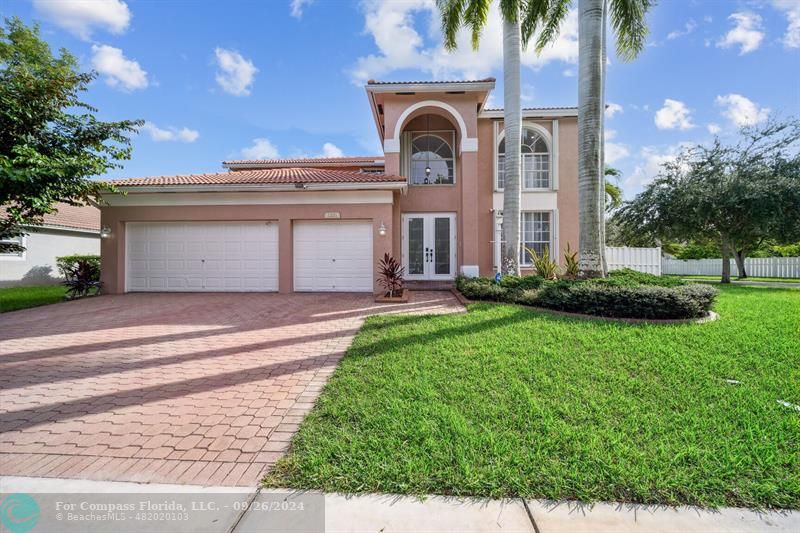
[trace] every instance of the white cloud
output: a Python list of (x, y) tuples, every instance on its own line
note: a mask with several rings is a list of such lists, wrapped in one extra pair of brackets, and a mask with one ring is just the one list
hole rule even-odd
[(121, 49), (105, 45), (92, 45), (92, 68), (105, 77), (106, 83), (112, 87), (119, 87), (126, 91), (130, 91), (146, 88), (149, 84), (147, 72), (143, 70), (137, 61), (125, 57)]
[(312, 4), (314, 0), (291, 0), (290, 5), (290, 15), (298, 19), (302, 17), (304, 7)]
[(682, 30), (675, 30), (671, 32), (666, 36), (667, 40), (673, 40), (687, 35), (693, 32), (697, 28), (697, 24), (692, 18), (686, 22)]
[(659, 129), (675, 129), (686, 130), (695, 126), (691, 121), (691, 113), (684, 103), (680, 101), (669, 99), (665, 99), (663, 107), (656, 112), (654, 120), (656, 125)]
[(611, 142), (616, 138), (617, 133), (616, 130), (609, 130), (605, 130), (604, 147), (604, 159), (606, 164), (612, 165), (618, 161), (628, 157), (630, 153), (628, 146), (624, 144)]
[(614, 117), (617, 113), (623, 113), (623, 107), (619, 104), (608, 102), (605, 111), (605, 117), (610, 119)]
[(152, 122), (147, 122), (142, 126), (142, 130), (148, 133), (153, 141), (157, 142), (174, 141), (188, 143), (192, 143), (199, 138), (199, 132), (185, 127), (178, 129), (170, 126), (166, 129), (160, 128)]
[(715, 100), (715, 104), (722, 109), (722, 115), (729, 119), (733, 124), (739, 127), (753, 126), (767, 119), (771, 110), (758, 104), (739, 94), (718, 95)]
[(276, 159), (280, 157), (277, 147), (267, 138), (257, 138), (253, 140), (253, 145), (243, 149), (241, 151), (242, 156), (246, 159)]
[(725, 48), (736, 46), (740, 46), (740, 56), (754, 51), (758, 49), (765, 36), (763, 31), (762, 18), (760, 15), (750, 12), (745, 11), (731, 14), (728, 18), (734, 22), (734, 28), (729, 31), (717, 44), (718, 47)]
[(777, 9), (784, 12), (787, 18), (788, 25), (783, 38), (783, 43), (786, 48), (800, 48), (800, 1), (796, 0), (772, 0), (773, 6)]
[(652, 146), (646, 146), (642, 147), (638, 155), (639, 160), (633, 171), (625, 181), (625, 190), (632, 193), (651, 182), (662, 170), (664, 164), (674, 161), (677, 157), (682, 149), (690, 144), (685, 142), (664, 147)]
[[(436, 79), (453, 77), (460, 78), (480, 78), (488, 75), (502, 66), (502, 21), (497, 3), (492, 4), (486, 26), (481, 36), (479, 51), (472, 50), (470, 33), (463, 29), (457, 34), (457, 50), (450, 52), (443, 47), (441, 33), (438, 27), (438, 11), (434, 0), (410, 0), (403, 2), (392, 0), (366, 0), (362, 5), (365, 17), (365, 31), (372, 36), (378, 49), (378, 53), (359, 58), (350, 72), (353, 82), (359, 85), (371, 78), (379, 78), (393, 71), (407, 69), (421, 70)], [(536, 69), (552, 61), (560, 61), (576, 64), (578, 55), (578, 23), (576, 10), (571, 10), (561, 29), (560, 35), (557, 41), (537, 55), (532, 45), (522, 54), (522, 65)], [(417, 18), (430, 18), (427, 36), (432, 45), (427, 44), (416, 28)]]
[(326, 157), (331, 158), (336, 157), (340, 157), (344, 156), (344, 152), (340, 148), (334, 144), (329, 142), (323, 144), (321, 157)]
[(576, 70), (572, 68), (568, 68), (563, 70), (562, 74), (566, 77), (575, 77), (577, 74)]
[(258, 70), (251, 61), (245, 58), (238, 52), (218, 47), (215, 49), (215, 53), (218, 69), (216, 76), (216, 81), (225, 92), (235, 96), (246, 96), (250, 94), (250, 89)]
[(131, 13), (126, 3), (119, 0), (33, 0), (33, 6), (40, 15), (55, 24), (84, 40), (89, 40), (94, 27), (102, 28), (114, 34), (119, 34), (125, 31), (130, 23)]
[(722, 130), (722, 129), (718, 124), (714, 123), (710, 123), (706, 125), (708, 132), (712, 135), (718, 135)]

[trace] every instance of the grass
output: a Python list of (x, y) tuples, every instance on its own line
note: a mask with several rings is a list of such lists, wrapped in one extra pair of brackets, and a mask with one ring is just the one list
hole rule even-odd
[[(741, 281), (744, 282), (751, 281), (770, 282), (793, 283), (800, 283), (800, 278), (779, 278), (757, 277), (749, 277), (745, 278), (731, 277), (733, 282)], [(683, 279), (720, 281), (721, 276), (702, 275), (666, 275), (670, 277), (675, 277)]]
[(4, 288), (0, 288), (0, 313), (55, 303), (63, 300), (66, 292), (66, 287), (59, 285), (45, 285), (41, 286), (35, 286)]
[[(463, 495), (701, 505), (800, 508), (800, 413), (777, 403), (777, 399), (800, 405), (800, 300), (795, 290), (723, 287), (716, 308), (722, 318), (712, 323), (684, 325), (640, 325), (561, 318), (510, 305), (475, 303), (467, 314), (425, 317), (382, 316), (369, 318), (292, 442), (290, 451), (264, 481), (268, 485), (353, 493), (366, 492)], [(740, 385), (727, 384), (725, 379), (739, 379)]]

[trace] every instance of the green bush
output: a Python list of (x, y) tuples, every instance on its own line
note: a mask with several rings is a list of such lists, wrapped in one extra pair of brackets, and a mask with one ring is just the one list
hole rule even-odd
[(609, 277), (601, 281), (614, 284), (630, 286), (643, 285), (648, 285), (666, 287), (674, 287), (687, 284), (679, 278), (674, 277), (660, 276), (641, 272), (626, 268), (619, 270), (613, 271), (609, 273)]
[(616, 285), (588, 282), (570, 284), (546, 284), (537, 294), (536, 305), (547, 308), (564, 311), (619, 318), (676, 319), (691, 318), (705, 316), (710, 309), (718, 290), (710, 286), (701, 284), (672, 287), (649, 285)]
[(457, 278), (456, 286), (467, 299), (478, 300), (500, 301), (541, 307), (563, 311), (618, 318), (681, 319), (705, 316), (711, 308), (718, 291), (711, 286), (700, 284), (686, 284), (673, 278), (663, 278), (626, 269), (612, 273), (609, 278), (593, 280), (545, 280), (537, 276), (506, 276), (498, 283), (488, 278)]
[(79, 264), (84, 263), (91, 265), (93, 271), (96, 272), (96, 278), (91, 281), (99, 281), (101, 260), (99, 255), (77, 255), (62, 256), (56, 258), (56, 263), (62, 277), (66, 278), (70, 272), (77, 268)]
[(516, 276), (509, 275), (501, 277), (500, 285), (505, 288), (512, 290), (519, 290), (538, 289), (544, 281), (542, 277), (533, 275), (527, 276)]

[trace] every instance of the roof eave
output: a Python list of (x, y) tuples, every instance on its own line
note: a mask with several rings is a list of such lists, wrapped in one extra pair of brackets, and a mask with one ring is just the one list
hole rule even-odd
[[(146, 193), (225, 192), (299, 192), (312, 190), (317, 191), (362, 190), (404, 190), (407, 186), (407, 181), (394, 181), (390, 182), (360, 182), (338, 183), (302, 183), (303, 187), (298, 187), (294, 184), (251, 184), (175, 185), (129, 186), (116, 186), (117, 190), (125, 194)], [(106, 190), (103, 195), (113, 196), (117, 194)]]
[(477, 81), (473, 82), (437, 83), (407, 83), (403, 82), (393, 83), (367, 84), (365, 87), (368, 93), (392, 93), (400, 91), (405, 92), (420, 92), (429, 93), (453, 91), (464, 92), (473, 92), (490, 91), (494, 89), (495, 85), (495, 81)]
[[(562, 117), (567, 118), (578, 117), (578, 109), (571, 107), (566, 107), (562, 108), (540, 109), (522, 109), (522, 118), (558, 118)], [(504, 118), (504, 110), (500, 109), (483, 110), (479, 115), (478, 118)]]

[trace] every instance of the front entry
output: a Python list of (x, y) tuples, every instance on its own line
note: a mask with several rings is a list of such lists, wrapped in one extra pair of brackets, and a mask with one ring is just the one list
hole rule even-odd
[(456, 247), (455, 214), (441, 213), (426, 213), (422, 214), (402, 214), (402, 258), (407, 280), (445, 280), (454, 279), (456, 268)]

